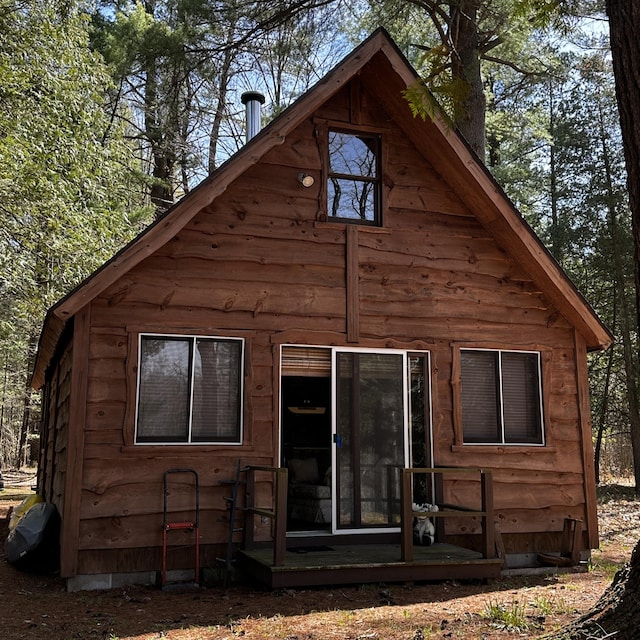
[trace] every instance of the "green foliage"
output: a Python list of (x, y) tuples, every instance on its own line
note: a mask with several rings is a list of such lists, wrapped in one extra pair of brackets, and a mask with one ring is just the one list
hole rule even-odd
[(69, 3), (46, 0), (0, 0), (0, 233), (0, 349), (5, 367), (3, 390), (3, 447), (16, 446), (13, 435), (21, 426), (23, 409), (29, 405), (24, 395), (39, 330), (47, 308), (75, 286), (135, 232), (134, 220), (143, 212), (139, 205), (140, 184), (133, 171), (134, 159), (121, 131), (113, 124), (104, 109), (103, 91), (112, 83), (100, 58), (88, 49), (88, 19)]
[(598, 559), (590, 559), (590, 571), (602, 573), (608, 581), (612, 581), (618, 572), (625, 567), (626, 562), (620, 561), (616, 561), (613, 559), (607, 558), (604, 554), (600, 554)]
[[(172, 39), (171, 30), (167, 24), (156, 20), (145, 8), (141, 3), (135, 3), (128, 12), (120, 9), (116, 14), (116, 18), (111, 28), (107, 28), (107, 23), (101, 14), (97, 14), (94, 18), (95, 26), (103, 28), (95, 33), (101, 37), (101, 51), (107, 60), (113, 65), (116, 75), (123, 75), (140, 61), (151, 55), (155, 55), (162, 52)], [(170, 51), (175, 47), (171, 46)]]
[(495, 627), (507, 631), (514, 631), (521, 632), (526, 631), (529, 627), (525, 606), (514, 601), (508, 606), (501, 603), (495, 603), (490, 601), (485, 604), (484, 611), (480, 614), (485, 618)]
[(102, 89), (111, 85), (101, 61), (87, 49), (87, 19), (79, 13), (66, 14), (51, 2), (34, 2), (27, 6), (5, 0), (5, 8), (0, 19), (0, 99), (0, 213), (3, 223), (1, 237), (5, 293), (21, 308), (23, 317), (41, 318), (43, 310), (84, 277), (131, 234), (131, 225), (126, 213), (134, 208), (137, 187), (132, 178), (130, 152), (109, 123), (104, 110)]
[(511, 9), (513, 16), (527, 19), (532, 25), (537, 27), (546, 26), (557, 11), (561, 5), (560, 0), (515, 0)]
[[(5, 367), (3, 404), (19, 424), (25, 378), (44, 311), (106, 259), (137, 230), (145, 189), (163, 191), (171, 197), (186, 191), (209, 170), (208, 153), (214, 156), (211, 167), (237, 149), (242, 139), (239, 94), (244, 88), (266, 89), (274, 116), (334, 63), (346, 40), (359, 41), (380, 25), (385, 26), (422, 76), (405, 94), (416, 118), (433, 118), (440, 104), (453, 119), (456, 104), (468, 98), (469, 86), (451, 71), (451, 27), (445, 19), (454, 2), (421, 0), (348, 3), (334, 14), (314, 6), (323, 2), (298, 3), (289, 15), (287, 2), (211, 3), (206, 0), (105, 1), (89, 20), (71, 0), (0, 0), (0, 349)], [(598, 10), (596, 0), (487, 0), (479, 4), (477, 32), (487, 107), (488, 165), (493, 174), (615, 334), (620, 334), (623, 316), (619, 295), (632, 293), (633, 255), (612, 76), (606, 58), (566, 49), (570, 39), (589, 45), (575, 18), (579, 9)], [(625, 432), (628, 422), (623, 347), (615, 346), (610, 386), (604, 387), (609, 355), (594, 355), (591, 361), (594, 416), (603, 412), (610, 431)], [(621, 257), (622, 280), (613, 271), (613, 258)], [(150, 177), (142, 184), (140, 166), (147, 166)]]
[(433, 120), (437, 118), (442, 119), (451, 128), (455, 127), (447, 112), (442, 110), (442, 106), (435, 98), (433, 89), (428, 88), (423, 80), (417, 80), (403, 92), (414, 117), (420, 117), (423, 121), (428, 119)]
[(571, 609), (562, 598), (557, 598), (555, 595), (550, 598), (544, 594), (536, 596), (531, 605), (534, 608), (538, 615), (547, 616), (556, 615), (560, 613), (568, 613)]
[[(565, 50), (557, 52), (552, 74), (538, 82), (513, 84), (503, 72), (494, 71), (491, 80), (492, 111), (488, 114), (488, 160), (492, 172), (580, 290), (616, 336), (628, 336), (628, 342), (622, 339), (606, 353), (593, 354), (590, 358), (590, 376), (594, 426), (615, 438), (628, 437), (630, 410), (628, 400), (629, 377), (625, 369), (625, 360), (636, 347), (637, 335), (628, 331), (634, 320), (628, 312), (633, 309), (633, 252), (625, 185), (626, 177), (616, 107), (613, 76), (607, 57), (597, 53), (597, 40), (590, 51)], [(620, 467), (620, 463), (609, 458), (605, 464)]]

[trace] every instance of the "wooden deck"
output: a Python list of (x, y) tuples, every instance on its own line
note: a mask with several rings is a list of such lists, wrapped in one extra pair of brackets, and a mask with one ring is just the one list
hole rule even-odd
[[(244, 548), (238, 551), (238, 564), (247, 575), (273, 588), (341, 584), (412, 581), (432, 581), (452, 579), (484, 579), (500, 577), (503, 560), (497, 557), (493, 513), (492, 473), (478, 468), (411, 468), (402, 470), (401, 488), (401, 518), (399, 532), (371, 538), (362, 534), (351, 537), (311, 534), (309, 538), (287, 536), (287, 469), (282, 467), (246, 467), (244, 511)], [(427, 512), (414, 512), (411, 500), (412, 475), (418, 473), (436, 475), (436, 498), (441, 507), (437, 512), (428, 511), (428, 517), (434, 522), (437, 542), (430, 546), (418, 546), (413, 544), (413, 524), (415, 515), (423, 516)], [(475, 509), (443, 503), (441, 477), (448, 474), (474, 474), (478, 476), (481, 490), (481, 506)], [(481, 521), (480, 552), (445, 543), (444, 520), (451, 517), (462, 518), (469, 517)], [(274, 504), (269, 508), (257, 508), (254, 502), (256, 472), (271, 473), (275, 479)], [(272, 544), (256, 543), (253, 538), (253, 520), (256, 515), (273, 520), (273, 540)], [(228, 554), (227, 569), (228, 576), (230, 558)]]
[(284, 565), (273, 566), (273, 548), (241, 550), (238, 556), (239, 567), (249, 576), (272, 588), (311, 586), (334, 584), (357, 584), (381, 582), (423, 581), (455, 579), (479, 579), (498, 578), (501, 573), (502, 560), (498, 558), (483, 558), (481, 553), (444, 543), (437, 543), (428, 547), (415, 547), (412, 561), (401, 561), (401, 544), (370, 544), (325, 546), (321, 547), (298, 547), (295, 540), (291, 540), (287, 546)]

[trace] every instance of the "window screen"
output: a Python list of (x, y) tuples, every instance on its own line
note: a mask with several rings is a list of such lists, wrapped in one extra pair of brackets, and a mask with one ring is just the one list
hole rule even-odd
[(460, 350), (463, 439), (464, 443), (543, 444), (543, 429), (540, 375), (540, 358), (538, 353), (482, 350)]
[(171, 337), (143, 335), (140, 339), (139, 374), (136, 437), (137, 443), (239, 443), (241, 439), (242, 356), (243, 344), (241, 340), (197, 337)]
[(462, 351), (461, 356), (462, 388), (462, 406), (464, 441), (473, 443), (484, 442), (496, 442), (500, 441), (499, 416), (499, 400), (497, 392), (498, 382), (498, 358), (496, 353), (480, 351)]
[(501, 353), (502, 363), (502, 379), (505, 433), (505, 442), (526, 443), (540, 443), (542, 434), (541, 407), (539, 389), (539, 361), (538, 354), (530, 353), (505, 353)]

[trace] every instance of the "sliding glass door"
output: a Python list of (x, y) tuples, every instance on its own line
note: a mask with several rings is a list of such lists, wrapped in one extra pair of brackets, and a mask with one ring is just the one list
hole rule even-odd
[(334, 366), (335, 377), (334, 468), (335, 506), (334, 531), (386, 528), (399, 526), (400, 517), (400, 474), (408, 459), (406, 353), (393, 351), (373, 352), (336, 350)]

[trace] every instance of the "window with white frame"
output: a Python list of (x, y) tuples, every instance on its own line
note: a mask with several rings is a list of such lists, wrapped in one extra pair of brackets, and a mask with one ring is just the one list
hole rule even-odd
[(242, 393), (243, 341), (239, 339), (193, 336), (148, 335), (140, 335), (139, 352), (137, 416), (136, 423), (136, 443), (147, 444), (191, 443), (196, 444), (240, 444), (242, 439)]
[(515, 444), (544, 445), (543, 413), (540, 354), (535, 352), (471, 349), (460, 349), (462, 422), (464, 444)]

